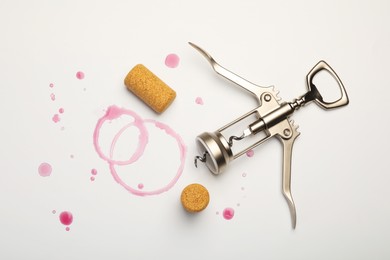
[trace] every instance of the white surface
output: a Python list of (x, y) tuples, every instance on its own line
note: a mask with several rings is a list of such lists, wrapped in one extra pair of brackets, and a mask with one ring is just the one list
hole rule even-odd
[[(387, 136), (390, 87), (388, 74), (390, 54), (390, 5), (387, 1), (85, 1), (0, 1), (0, 103), (2, 122), (0, 133), (0, 160), (2, 172), (0, 176), (0, 259), (297, 259), (389, 259), (390, 219), (388, 153), (389, 140)], [(203, 167), (193, 168), (194, 137), (205, 131), (213, 131), (253, 108), (256, 104), (252, 97), (214, 74), (206, 60), (188, 45), (187, 41), (193, 41), (207, 50), (224, 66), (251, 81), (261, 85), (276, 85), (283, 99), (289, 101), (305, 92), (305, 75), (318, 60), (324, 59), (334, 68), (344, 82), (350, 98), (350, 106), (332, 111), (323, 111), (313, 104), (302, 109), (293, 116), (302, 133), (294, 146), (292, 191), (297, 208), (297, 230), (292, 230), (288, 207), (281, 193), (281, 146), (275, 139), (256, 149), (253, 158), (241, 157), (221, 176), (215, 178)], [(113, 104), (137, 111), (139, 115), (166, 123), (182, 136), (188, 150), (184, 174), (169, 192), (153, 197), (138, 197), (130, 194), (114, 181), (105, 162), (98, 157), (92, 143), (93, 130), (104, 109)], [(177, 99), (165, 113), (159, 117), (123, 87), (123, 77), (137, 63), (144, 64), (177, 91)], [(199, 215), (191, 216), (182, 211), (179, 199), (182, 188), (193, 182), (198, 182), (210, 189), (211, 201), (207, 209)], [(160, 158), (144, 163), (152, 166), (143, 179), (145, 186), (155, 175), (162, 176), (161, 165), (172, 165), (172, 171), (176, 171), (177, 151), (163, 149), (158, 138), (148, 148), (161, 153)], [(58, 214), (65, 209), (73, 212), (74, 221), (68, 233), (58, 219)], [(177, 53), (181, 59), (180, 66), (174, 70), (163, 65), (168, 53)], [(49, 162), (53, 167), (52, 175), (43, 179), (36, 170), (41, 162)], [(220, 214), (225, 207), (234, 207), (237, 213), (231, 221), (224, 220)], [(51, 118), (61, 106), (65, 109), (61, 122), (54, 124)], [(89, 180), (91, 168), (99, 170), (94, 183)], [(85, 80), (75, 79), (78, 70), (85, 72)], [(194, 103), (197, 96), (204, 98), (203, 107)], [(56, 101), (49, 100), (52, 92), (56, 94)]]

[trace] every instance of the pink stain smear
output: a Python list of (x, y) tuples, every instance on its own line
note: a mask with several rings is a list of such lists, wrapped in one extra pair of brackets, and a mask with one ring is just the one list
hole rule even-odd
[(51, 175), (52, 171), (52, 166), (49, 164), (44, 162), (39, 165), (38, 170), (39, 175), (43, 177), (47, 177)]
[(253, 157), (254, 155), (254, 151), (252, 149), (248, 151), (247, 150), (246, 155), (249, 157)]
[(56, 94), (52, 93), (50, 95), (51, 100), (54, 101), (55, 101), (55, 95)]
[(95, 181), (95, 177), (93, 176), (91, 176), (90, 179), (92, 182)]
[(51, 82), (49, 85), (50, 88), (53, 88), (54, 86), (53, 82), (52, 84)]
[(199, 105), (203, 105), (204, 103), (202, 98), (201, 97), (197, 97), (195, 100), (195, 103)]
[(235, 213), (234, 209), (230, 208), (225, 208), (223, 211), (223, 216), (226, 220), (230, 220), (234, 217), (234, 213)]
[(95, 169), (91, 169), (91, 174), (93, 175), (97, 175), (97, 170)]
[(85, 76), (84, 72), (80, 71), (79, 70), (76, 74), (76, 78), (80, 80), (84, 79), (85, 77)]
[(56, 114), (52, 117), (52, 121), (55, 123), (58, 123), (60, 120), (60, 118), (58, 114)]
[(175, 68), (179, 65), (180, 59), (178, 55), (172, 53), (172, 54), (167, 55), (166, 59), (165, 60), (165, 65), (170, 68)]
[[(106, 114), (98, 120), (94, 133), (93, 138), (95, 149), (99, 156), (109, 164), (110, 171), (115, 181), (132, 194), (140, 196), (157, 195), (167, 191), (173, 187), (180, 177), (183, 171), (184, 167), (186, 152), (186, 147), (181, 137), (168, 126), (164, 124), (151, 119), (144, 120), (139, 115), (132, 111), (112, 105), (112, 106), (108, 107)], [(143, 154), (148, 141), (148, 132), (145, 126), (145, 123), (149, 123), (153, 124), (158, 128), (165, 131), (165, 133), (176, 140), (180, 151), (180, 164), (176, 174), (172, 180), (165, 186), (155, 190), (143, 191), (133, 188), (123, 181), (118, 175), (115, 168), (115, 165), (126, 165), (131, 164), (138, 160)], [(118, 161), (113, 159), (113, 154), (116, 143), (125, 130), (133, 125), (139, 129), (138, 146), (133, 155), (127, 161)], [(133, 122), (126, 125), (115, 135), (110, 148), (110, 155), (106, 156), (101, 150), (99, 143), (99, 136), (102, 125), (106, 122), (120, 117), (122, 115), (128, 115), (134, 118)]]
[(140, 183), (138, 185), (138, 189), (143, 189), (144, 188), (144, 184)]
[(64, 113), (64, 108), (59, 108), (59, 110), (58, 110), (60, 114)]

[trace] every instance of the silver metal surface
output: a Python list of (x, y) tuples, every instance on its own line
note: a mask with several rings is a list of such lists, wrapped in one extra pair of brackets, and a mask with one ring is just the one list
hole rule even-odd
[(278, 97), (278, 91), (275, 90), (273, 86), (265, 87), (257, 85), (252, 83), (232, 72), (223, 67), (216, 62), (213, 57), (200, 47), (193, 43), (189, 42), (189, 44), (202, 54), (209, 62), (215, 72), (220, 75), (239, 86), (253, 95), (259, 100), (261, 95), (266, 92), (268, 92), (276, 98)]
[(205, 158), (204, 162), (210, 171), (214, 174), (219, 174), (223, 172), (229, 162), (233, 160), (233, 154), (228, 143), (221, 133), (217, 132), (210, 133), (206, 132), (200, 135), (196, 139), (196, 143), (199, 151)]
[[(322, 60), (317, 63), (307, 75), (306, 80), (308, 89), (308, 93), (311, 93), (314, 98), (316, 104), (325, 109), (331, 109), (336, 108), (347, 105), (349, 103), (349, 99), (347, 93), (343, 84), (340, 79), (336, 73), (326, 62)], [(318, 90), (313, 83), (314, 78), (318, 72), (323, 71), (321, 70), (327, 71), (336, 81), (338, 85), (341, 92), (341, 97), (337, 100), (332, 102), (328, 102), (324, 101)]]
[[(210, 171), (215, 174), (220, 174), (225, 170), (230, 162), (273, 137), (275, 137), (282, 143), (283, 149), (283, 161), (282, 192), (289, 206), (293, 228), (296, 228), (296, 207), (291, 192), (291, 173), (292, 153), (293, 145), (296, 139), (300, 134), (297, 130), (298, 126), (294, 125), (290, 118), (294, 111), (313, 101), (322, 108), (327, 109), (331, 109), (347, 105), (349, 101), (346, 91), (341, 81), (333, 69), (324, 61), (320, 61), (311, 69), (306, 78), (308, 92), (291, 102), (282, 102), (273, 87), (262, 87), (254, 84), (244, 79), (221, 66), (205, 51), (191, 42), (190, 45), (199, 51), (209, 62), (212, 66), (215, 72), (231, 81), (241, 87), (255, 96), (259, 103), (259, 106), (229, 123), (212, 133), (205, 132), (196, 138), (199, 153), (204, 155), (195, 157), (195, 166), (198, 160), (204, 162)], [(342, 96), (338, 100), (331, 102), (324, 101), (320, 93), (317, 88), (313, 83), (313, 78), (322, 70), (327, 71), (336, 80)], [(256, 115), (256, 120), (245, 128), (240, 136), (236, 136), (224, 137), (222, 132), (253, 115)], [(232, 146), (234, 145), (233, 141), (239, 141), (249, 136), (257, 134), (261, 132), (265, 133), (265, 137), (256, 141), (240, 151), (233, 153)]]

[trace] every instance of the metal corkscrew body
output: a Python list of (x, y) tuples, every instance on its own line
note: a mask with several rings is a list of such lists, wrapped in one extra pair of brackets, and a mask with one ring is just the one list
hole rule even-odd
[[(196, 168), (198, 160), (205, 163), (208, 169), (214, 174), (220, 174), (225, 170), (229, 163), (242, 155), (273, 137), (275, 137), (282, 143), (283, 149), (283, 165), (282, 192), (289, 206), (292, 222), (292, 226), (295, 230), (296, 224), (296, 210), (294, 201), (291, 192), (291, 172), (292, 150), (295, 139), (301, 134), (296, 130), (298, 128), (290, 118), (293, 113), (300, 108), (313, 101), (323, 109), (331, 109), (347, 105), (349, 101), (346, 91), (340, 79), (335, 72), (325, 61), (321, 61), (316, 64), (306, 76), (306, 83), (308, 92), (290, 102), (284, 102), (278, 98), (278, 93), (274, 90), (273, 86), (267, 87), (258, 86), (233, 73), (220, 65), (212, 58), (212, 56), (195, 44), (188, 43), (198, 51), (209, 61), (215, 72), (241, 87), (255, 96), (259, 103), (259, 106), (217, 130), (213, 132), (205, 132), (196, 137), (196, 142), (198, 150), (201, 155), (195, 157), (194, 161)], [(317, 88), (313, 83), (313, 79), (317, 73), (323, 70), (327, 71), (336, 81), (340, 89), (341, 96), (338, 100), (331, 102), (325, 102)], [(223, 134), (224, 131), (234, 126), (245, 119), (255, 116), (256, 120), (248, 125), (246, 127), (238, 137), (234, 135), (226, 137)], [(254, 136), (261, 132), (265, 133), (265, 137), (250, 144), (240, 151), (233, 152), (232, 148), (234, 143), (244, 139), (250, 136)]]

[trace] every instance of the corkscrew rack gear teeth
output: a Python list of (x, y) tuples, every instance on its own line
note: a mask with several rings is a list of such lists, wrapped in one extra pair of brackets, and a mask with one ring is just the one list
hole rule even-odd
[[(283, 165), (282, 192), (288, 204), (291, 213), (292, 227), (296, 228), (296, 210), (291, 191), (291, 172), (292, 150), (295, 139), (299, 136), (298, 127), (290, 118), (293, 113), (301, 107), (313, 101), (323, 109), (331, 109), (347, 105), (349, 101), (346, 91), (340, 79), (332, 68), (324, 61), (319, 61), (306, 76), (306, 83), (308, 92), (290, 102), (284, 102), (279, 96), (279, 91), (274, 86), (264, 87), (254, 84), (221, 66), (215, 60), (211, 55), (201, 48), (193, 43), (188, 43), (201, 53), (208, 61), (215, 72), (234, 83), (255, 96), (259, 106), (217, 130), (213, 132), (206, 132), (199, 135), (196, 139), (198, 150), (201, 156), (195, 156), (194, 163), (197, 168), (197, 161), (203, 162), (213, 174), (220, 174), (226, 169), (229, 163), (242, 155), (273, 137), (275, 137), (282, 143), (283, 149)], [(313, 79), (317, 73), (323, 70), (327, 72), (337, 81), (341, 96), (338, 100), (331, 102), (325, 102), (317, 88), (313, 83)], [(222, 132), (233, 126), (245, 119), (255, 114), (256, 120), (250, 124), (243, 130), (241, 135), (233, 135), (225, 137)], [(249, 136), (256, 135), (262, 131), (266, 136), (249, 145), (241, 151), (235, 152), (232, 149), (235, 143), (240, 141)]]

